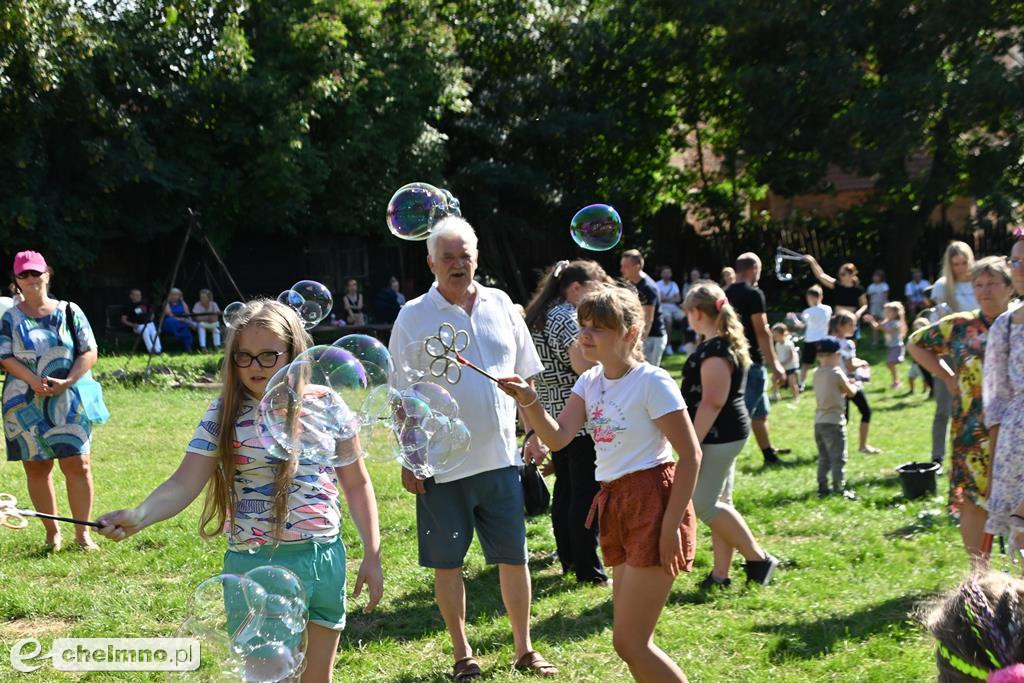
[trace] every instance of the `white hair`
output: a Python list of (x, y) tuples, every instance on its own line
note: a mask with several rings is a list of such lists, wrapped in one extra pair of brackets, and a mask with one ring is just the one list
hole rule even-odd
[(442, 238), (461, 238), (465, 243), (467, 248), (471, 253), (476, 254), (478, 250), (478, 238), (472, 226), (463, 218), (456, 216), (448, 216), (437, 222), (431, 231), (427, 239), (427, 250), (431, 258), (435, 258), (438, 240)]

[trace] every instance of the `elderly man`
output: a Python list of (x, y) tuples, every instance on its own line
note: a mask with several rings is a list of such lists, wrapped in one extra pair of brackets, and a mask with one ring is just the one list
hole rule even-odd
[[(454, 471), (422, 481), (403, 468), (402, 485), (417, 496), (418, 563), (435, 571), (435, 597), (454, 646), (454, 680), (467, 681), (482, 677), (468, 640), (465, 625), (465, 592), (461, 569), (475, 529), (487, 562), (498, 565), (502, 597), (512, 626), (517, 669), (552, 677), (558, 671), (532, 648), (530, 633), (531, 584), (527, 560), (523, 493), (517, 469), (516, 403), (488, 379), (467, 370), (458, 382), (447, 387), (460, 406), (460, 415), (473, 434), (469, 456)], [(440, 325), (447, 322), (469, 334), (470, 343), (462, 355), (495, 377), (518, 375), (531, 378), (543, 369), (524, 321), (505, 292), (474, 282), (478, 261), (477, 238), (471, 226), (462, 218), (450, 217), (438, 222), (427, 241), (427, 264), (437, 280), (427, 293), (407, 303), (400, 311), (393, 328), (389, 345), (396, 367), (403, 367), (403, 355), (409, 344), (437, 334)], [(528, 445), (532, 454), (539, 446), (532, 436)]]
[(784, 369), (776, 356), (767, 320), (767, 311), (764, 293), (757, 286), (761, 272), (761, 262), (758, 256), (750, 251), (738, 256), (735, 266), (736, 281), (725, 290), (726, 298), (739, 315), (748, 343), (752, 364), (748, 370), (744, 397), (755, 438), (763, 454), (765, 466), (781, 464), (778, 454), (790, 453), (790, 449), (776, 449), (772, 445), (767, 422), (770, 406), (766, 389), (767, 378), (765, 364), (769, 367), (774, 377), (782, 381), (785, 377)]

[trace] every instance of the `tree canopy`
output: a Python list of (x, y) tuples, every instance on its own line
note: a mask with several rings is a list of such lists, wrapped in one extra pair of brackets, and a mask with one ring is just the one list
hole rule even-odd
[(1024, 78), (1021, 30), (1024, 6), (995, 0), (855, 3), (748, 0), (437, 1), (307, 0), (11, 0), (0, 5), (0, 233), (10, 249), (36, 244), (61, 245), (56, 262), (79, 269), (88, 265), (108, 239), (144, 241), (178, 228), (185, 206), (199, 207), (214, 238), (226, 243), (244, 230), (277, 235), (354, 234), (381, 231), (384, 206), (394, 189), (418, 179), (451, 187), (474, 222), (503, 227), (488, 233), (483, 246), (510, 260), (509, 277), (517, 277), (515, 240), (541, 243), (578, 208), (594, 201), (612, 202), (626, 218), (632, 245), (641, 245), (655, 216), (674, 207), (733, 246), (772, 221), (749, 210), (769, 190), (784, 197), (820, 190), (829, 163), (874, 179), (876, 191), (850, 221), (878, 244), (882, 225), (899, 227), (892, 258), (908, 258), (935, 208), (961, 195), (977, 198), (979, 225), (1015, 222), (1022, 189)]

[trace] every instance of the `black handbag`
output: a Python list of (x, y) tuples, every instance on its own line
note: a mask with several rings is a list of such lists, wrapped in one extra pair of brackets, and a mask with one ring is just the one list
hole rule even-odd
[[(523, 488), (525, 514), (530, 517), (541, 515), (547, 512), (550, 501), (550, 493), (543, 476), (536, 465), (531, 463), (520, 466), (520, 476)], [(526, 440), (534, 434), (531, 430), (526, 436), (523, 443), (524, 452)]]

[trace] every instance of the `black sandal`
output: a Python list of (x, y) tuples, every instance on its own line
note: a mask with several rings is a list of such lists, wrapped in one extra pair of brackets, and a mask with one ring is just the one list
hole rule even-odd
[(515, 662), (514, 667), (517, 671), (532, 673), (539, 676), (546, 677), (556, 676), (558, 673), (558, 669), (537, 652), (532, 650), (526, 653)]
[(482, 678), (482, 672), (477, 661), (472, 657), (468, 657), (454, 662), (452, 677), (456, 681), (474, 681)]

